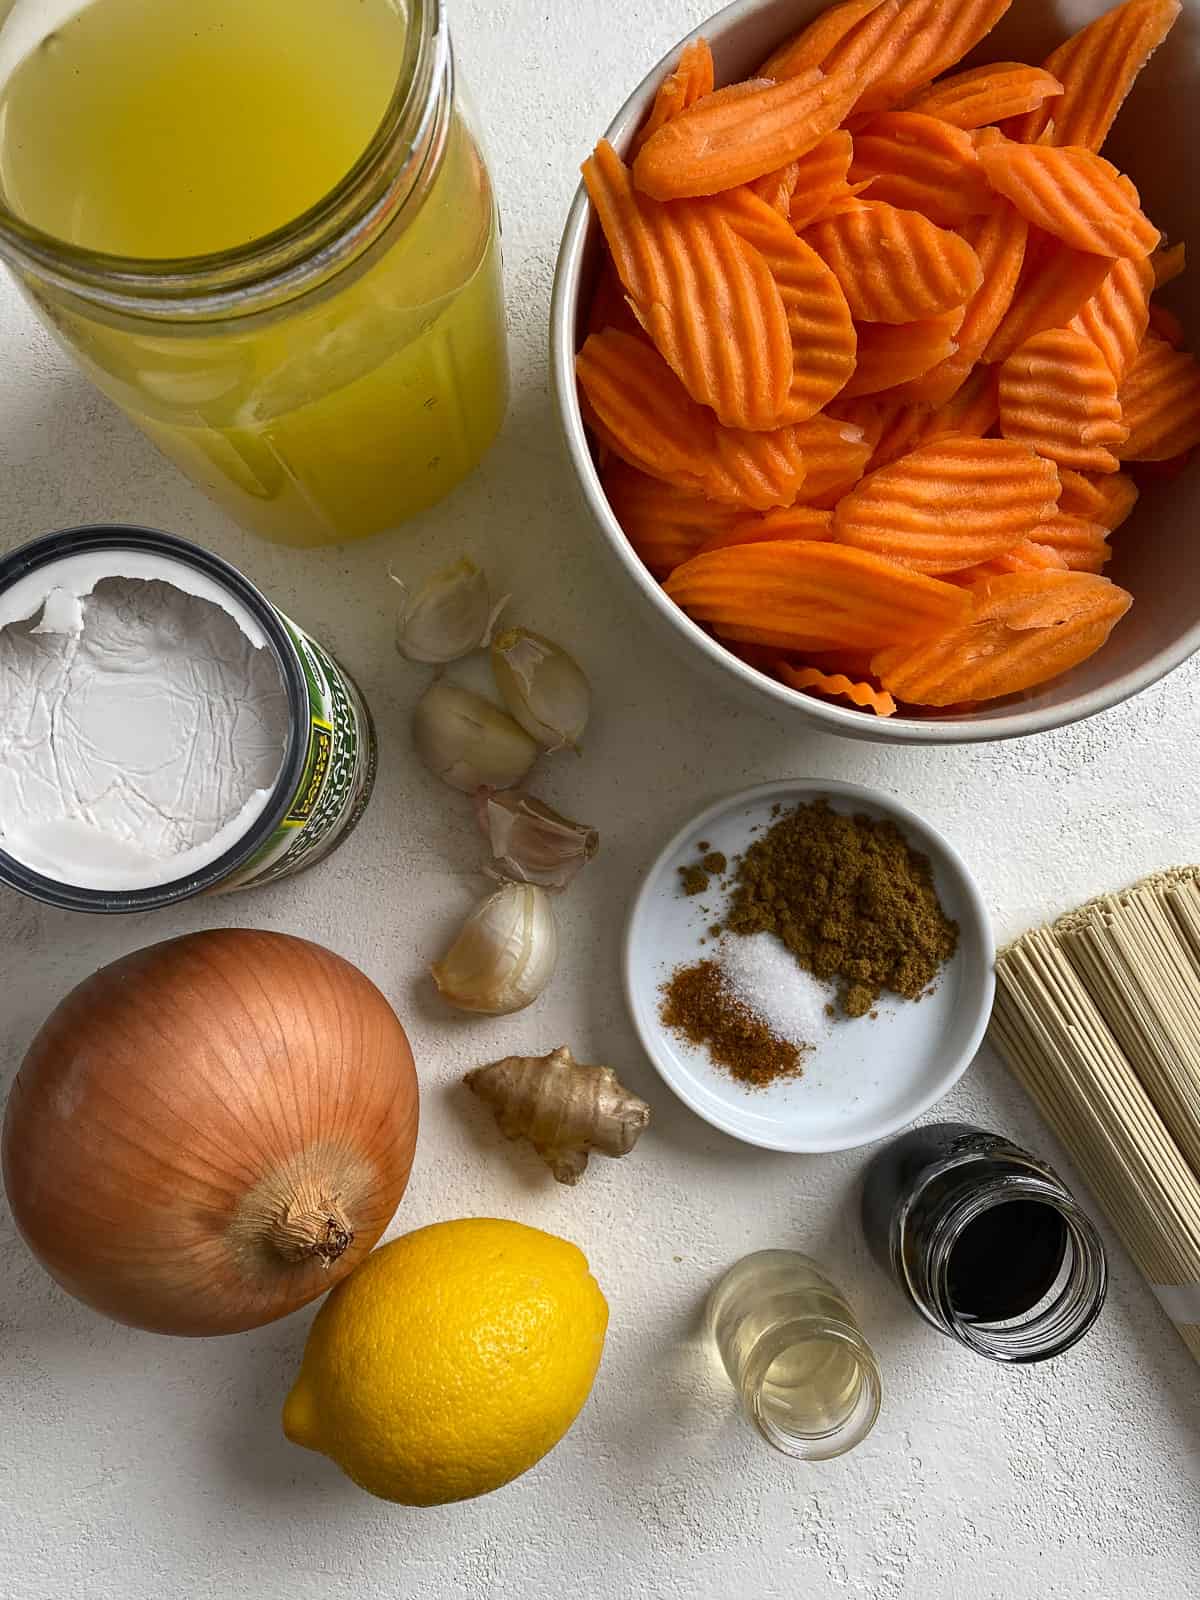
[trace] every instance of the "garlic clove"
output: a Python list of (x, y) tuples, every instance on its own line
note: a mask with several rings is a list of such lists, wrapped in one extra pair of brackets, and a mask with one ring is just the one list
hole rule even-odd
[(405, 595), (397, 625), (396, 646), (408, 660), (438, 666), (455, 661), (488, 644), (496, 619), (509, 601), (506, 595), (493, 607), (485, 574), (468, 558), (463, 558), (431, 576), (415, 593), (393, 573), (388, 573)]
[(473, 793), (482, 786), (502, 789), (521, 783), (540, 751), (535, 741), (510, 717), (491, 702), (455, 684), (439, 679), (430, 686), (413, 713), (413, 736), (417, 751), (427, 768), (454, 788)]
[(552, 641), (529, 630), (517, 627), (505, 630), (491, 642), (492, 669), (502, 697), (511, 714), (529, 734), (550, 751), (569, 746), (577, 751), (590, 713), (590, 688), (587, 678), (572, 656)]
[(476, 907), (440, 962), (433, 964), (432, 973), (442, 997), (461, 1010), (501, 1016), (523, 1009), (537, 999), (552, 977), (558, 958), (558, 935), (550, 898), (540, 887), (512, 882), (495, 891)]
[(597, 829), (572, 821), (534, 797), (518, 789), (500, 792), (480, 791), (477, 800), (480, 828), (491, 845), (495, 875), (555, 890), (563, 890), (595, 854), (600, 844)]

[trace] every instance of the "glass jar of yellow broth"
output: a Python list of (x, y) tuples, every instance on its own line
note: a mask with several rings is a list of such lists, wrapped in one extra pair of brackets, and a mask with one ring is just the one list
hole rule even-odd
[(318, 545), (378, 533), (437, 501), (478, 462), (500, 427), (508, 389), (498, 229), (492, 185), (455, 91), (453, 57), (439, 0), (0, 0), (0, 248), (34, 306), (92, 378), (179, 467), (245, 525), (280, 543)]

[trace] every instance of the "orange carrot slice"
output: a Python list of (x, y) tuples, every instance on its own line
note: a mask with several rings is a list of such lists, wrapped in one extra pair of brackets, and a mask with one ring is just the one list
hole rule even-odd
[[(783, 422), (795, 363), (788, 314), (767, 262), (731, 229), (723, 216), (705, 203), (684, 203), (668, 207), (645, 198), (635, 190), (628, 170), (608, 141), (602, 141), (584, 166), (584, 179), (635, 314), (693, 399), (712, 408), (723, 425), (738, 428), (769, 429)], [(790, 225), (755, 197), (754, 201), (791, 238)]]
[(794, 429), (807, 471), (800, 497), (806, 506), (829, 508), (862, 477), (873, 448), (872, 442), (860, 426), (825, 415), (817, 415)]
[(965, 304), (980, 286), (983, 271), (975, 251), (958, 235), (939, 228), (919, 213), (869, 201), (859, 201), (854, 208), (817, 222), (803, 235), (835, 274), (855, 320), (900, 323), (921, 320)]
[(1067, 569), (1099, 573), (1111, 558), (1112, 552), (1107, 540), (1109, 529), (1101, 524), (1072, 515), (1065, 514), (1060, 510), (1054, 517), (1033, 532), (1032, 541), (1057, 555)]
[(825, 542), (833, 539), (832, 512), (807, 506), (795, 506), (767, 512), (751, 518), (739, 518), (730, 525), (714, 532), (688, 554), (699, 553), (743, 544), (793, 540)]
[(716, 207), (740, 237), (758, 253), (773, 277), (785, 314), (791, 342), (792, 368), (781, 421), (800, 422), (814, 415), (841, 390), (854, 371), (857, 341), (848, 305), (836, 277), (814, 249), (795, 234), (790, 224), (748, 187), (740, 187), (707, 204)]
[(1148, 330), (1178, 350), (1184, 344), (1186, 335), (1181, 321), (1168, 307), (1151, 303), (1148, 314)]
[(990, 363), (1000, 363), (1031, 338), (1047, 329), (1066, 326), (1092, 295), (1098, 292), (1112, 264), (1110, 258), (1072, 249), (1059, 240), (1036, 229), (1030, 229), (1022, 272), (1009, 306), (984, 347), (982, 358)]
[(814, 690), (824, 695), (848, 699), (860, 709), (869, 709), (882, 718), (896, 713), (896, 704), (892, 695), (864, 681), (856, 681), (841, 673), (829, 674), (814, 666), (793, 667), (783, 660), (776, 665), (780, 678), (792, 688), (803, 691)]
[(714, 623), (745, 641), (801, 651), (814, 646), (794, 641), (824, 641), (824, 647), (870, 648), (879, 643), (917, 639), (964, 622), (971, 611), (970, 597), (962, 590), (909, 570), (873, 554), (835, 544), (804, 541), (781, 541), (746, 545), (695, 556), (666, 580), (666, 592), (694, 619)]
[(960, 129), (971, 130), (1034, 110), (1050, 99), (1062, 93), (1062, 84), (1047, 70), (1013, 62), (1000, 62), (974, 68), (941, 79), (918, 91), (906, 100), (905, 108), (939, 118)]
[(964, 307), (959, 306), (932, 318), (902, 324), (864, 323), (858, 328), (858, 351), (854, 373), (841, 391), (843, 397), (849, 399), (890, 389), (920, 377), (952, 356), (958, 349), (956, 337), (964, 316)]
[(893, 22), (872, 32), (877, 13), (858, 25), (825, 60), (825, 69), (854, 67), (862, 90), (853, 110), (858, 113), (888, 109), (959, 62), (991, 29), (1007, 10), (1012, 0), (924, 0), (903, 0)]
[(1158, 248), (1151, 256), (1155, 277), (1155, 288), (1160, 289), (1182, 274), (1186, 268), (1186, 243), (1181, 241), (1171, 246)]
[(1109, 163), (1085, 148), (1024, 145), (1006, 141), (980, 145), (979, 158), (991, 185), (1013, 203), (1029, 221), (1078, 250), (1113, 257), (1139, 257), (1149, 255), (1159, 241), (1159, 233), (1143, 214), (1135, 187)]
[(705, 482), (705, 492), (715, 499), (761, 511), (794, 504), (807, 474), (798, 428), (786, 426), (775, 430), (755, 432), (717, 427), (715, 433), (715, 455)]
[(661, 579), (699, 550), (706, 541), (734, 528), (743, 520), (741, 512), (651, 477), (615, 457), (604, 467), (602, 483), (611, 508), (635, 551), (654, 576)]
[[(830, 54), (861, 21), (881, 7), (881, 0), (843, 0), (838, 4), (828, 7), (811, 23), (774, 52), (763, 64), (758, 74), (761, 78), (781, 81), (816, 67), (824, 67)], [(895, 15), (897, 6), (894, 1), (886, 8), (891, 16)]]
[(719, 90), (694, 103), (658, 130), (639, 151), (633, 167), (638, 188), (655, 199), (666, 200), (714, 194), (761, 177), (804, 155), (824, 136), (839, 125), (853, 101), (857, 87), (847, 75), (827, 77), (814, 68), (779, 83), (754, 80)]
[(881, 113), (854, 136), (854, 152), (849, 174), (851, 182), (870, 181), (870, 198), (922, 214), (941, 227), (959, 228), (971, 217), (989, 212), (997, 200), (985, 176), (971, 135), (935, 117), (911, 111)]
[(665, 77), (656, 94), (650, 113), (635, 139), (632, 149), (634, 154), (664, 125), (697, 101), (714, 91), (714, 66), (711, 50), (706, 40), (698, 39), (684, 47), (676, 67)]
[(1110, 10), (1059, 46), (1046, 60), (1043, 67), (1063, 84), (1063, 95), (1032, 110), (1008, 129), (1013, 138), (1029, 144), (1044, 134), (1053, 118), (1052, 140), (1055, 145), (1072, 145), (1098, 151), (1139, 72), (1173, 25), (1181, 10), (1179, 0), (1128, 0), (1125, 4)]
[(1149, 335), (1125, 376), (1120, 391), (1120, 401), (1129, 434), (1116, 453), (1124, 460), (1160, 462), (1181, 454), (1200, 444), (1200, 366), (1189, 352), (1173, 349), (1165, 340)]
[(1001, 430), (1006, 439), (1023, 442), (1058, 464), (1083, 471), (1117, 471), (1117, 458), (1112, 450), (1127, 438), (1115, 379), (1100, 350), (1086, 336), (1071, 329), (1048, 329), (1023, 345), (1001, 366), (999, 384)]
[(1089, 338), (1100, 350), (1119, 385), (1139, 349), (1148, 327), (1150, 312), (1149, 299), (1154, 287), (1154, 270), (1149, 260), (1116, 260), (1094, 295), (1084, 303), (1069, 325)]
[(1008, 202), (1000, 202), (990, 215), (972, 220), (962, 233), (979, 257), (984, 275), (980, 287), (968, 303), (957, 337), (957, 351), (921, 377), (903, 387), (903, 397), (912, 404), (942, 407), (951, 401), (972, 372), (1007, 313), (1017, 287), (1026, 248), (1028, 223)]
[(896, 698), (914, 704), (945, 706), (968, 700), (988, 700), (1021, 692), (1048, 681), (1088, 658), (1105, 643), (1112, 629), (1132, 604), (1131, 596), (1105, 578), (1085, 573), (1044, 571), (990, 577), (963, 594), (974, 605), (971, 620), (927, 641), (884, 649), (873, 658), (872, 671)]
[(797, 175), (789, 206), (789, 215), (793, 228), (800, 231), (821, 214), (832, 200), (846, 192), (846, 179), (853, 153), (853, 140), (845, 129), (838, 129), (826, 135), (796, 163)]
[(784, 218), (789, 218), (792, 198), (800, 176), (801, 167), (799, 159), (756, 180), (749, 186), (757, 196)]
[[(932, 412), (926, 405), (905, 403), (902, 397), (909, 386), (856, 400), (844, 401), (840, 398), (829, 408), (831, 413), (862, 428), (874, 445), (865, 471), (871, 473), (925, 444), (952, 434), (980, 438), (992, 431), (999, 419), (998, 387), (996, 369), (979, 365), (947, 404)], [(810, 486), (806, 483), (804, 492), (807, 499)]]
[(1060, 489), (1056, 468), (1023, 445), (1004, 440), (974, 439), (955, 436), (929, 442), (865, 478), (836, 507), (834, 525), (837, 542), (874, 552), (917, 571), (931, 574), (951, 572), (988, 560), (1020, 542), (1055, 514)]
[(1059, 504), (1060, 513), (1102, 526), (1110, 532), (1116, 530), (1131, 513), (1138, 499), (1138, 487), (1126, 473), (1093, 475), (1060, 468), (1062, 493)]
[(717, 427), (710, 413), (691, 399), (681, 383), (655, 349), (644, 340), (612, 329), (589, 336), (576, 357), (577, 375), (583, 394), (585, 416), (597, 437), (633, 467), (692, 492), (703, 493), (711, 474)]
[(1020, 439), (1060, 465), (1082, 471), (1116, 471), (1116, 458), (1108, 447), (1120, 444), (1125, 431), (1111, 370), (1093, 341), (1074, 329), (1048, 329), (1020, 347), (1000, 368), (1000, 427), (1006, 438)]

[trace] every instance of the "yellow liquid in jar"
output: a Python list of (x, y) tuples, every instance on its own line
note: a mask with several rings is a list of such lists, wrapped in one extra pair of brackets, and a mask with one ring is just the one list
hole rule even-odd
[[(52, 287), (25, 281), (29, 293), (90, 375), (176, 463), (241, 521), (274, 540), (315, 545), (377, 532), (437, 501), (477, 462), (500, 427), (508, 390), (498, 236), (492, 190), (472, 134), (455, 112), (440, 170), (414, 215), (401, 217), (369, 253), (322, 286), (267, 313), (198, 324), (166, 323), (101, 311)], [(90, 250), (152, 260), (221, 252), (283, 227), (328, 194), (366, 149), (395, 89), (404, 43), (404, 23), (388, 0), (95, 0), (29, 53), (0, 89), (0, 199), (20, 217), (56, 237)]]

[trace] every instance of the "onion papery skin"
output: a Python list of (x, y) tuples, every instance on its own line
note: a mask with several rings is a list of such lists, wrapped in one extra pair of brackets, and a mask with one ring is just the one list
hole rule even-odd
[(314, 943), (270, 931), (219, 929), (184, 936), (131, 954), (92, 975), (63, 1000), (34, 1039), (9, 1094), (2, 1139), (3, 1181), (18, 1229), (43, 1266), (71, 1295), (120, 1323), (164, 1334), (206, 1336), (248, 1330), (287, 1315), (330, 1289), (368, 1253), (389, 1224), (409, 1180), (418, 1126), (418, 1083), (406, 1034), (384, 995), (352, 964)]

